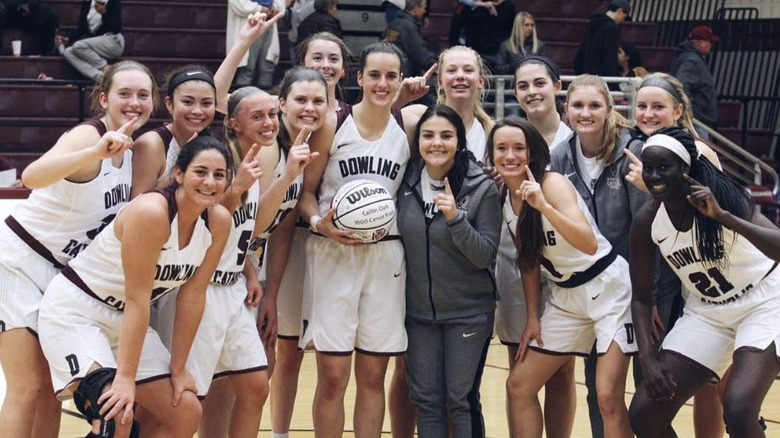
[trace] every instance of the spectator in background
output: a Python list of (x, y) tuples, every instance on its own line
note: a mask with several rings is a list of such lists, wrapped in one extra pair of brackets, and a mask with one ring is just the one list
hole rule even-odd
[(648, 70), (643, 66), (642, 66), (640, 53), (636, 46), (626, 42), (622, 42), (618, 47), (618, 52), (617, 57), (620, 68), (620, 76), (627, 77), (643, 77), (648, 74)]
[(124, 50), (125, 41), (122, 32), (122, 5), (121, 0), (82, 0), (78, 27), (67, 37), (58, 36), (58, 42), (69, 45), (64, 50), (59, 46), (64, 59), (83, 75), (95, 81), (109, 62), (121, 56)]
[(619, 26), (629, 19), (631, 4), (625, 0), (611, 0), (607, 13), (592, 16), (590, 24), (583, 37), (575, 58), (574, 66), (575, 74), (591, 74), (601, 76), (621, 76), (617, 57), (619, 40), (621, 32)]
[(40, 55), (47, 56), (53, 53), (55, 37), (56, 32), (60, 25), (60, 20), (56, 12), (44, 5), (40, 5), (40, 0), (2, 0), (0, 3), (0, 51), (2, 51), (3, 45), (3, 32), (4, 28), (13, 27), (19, 28), (25, 31), (35, 34), (40, 43)]
[(502, 0), (494, 0), (485, 3), (492, 3), (492, 7), (477, 7), (472, 9), (467, 7), (462, 8), (461, 20), (464, 31), (466, 45), (477, 51), (486, 63), (491, 72), (496, 70), (497, 57), (501, 44), (511, 36), (516, 11), (512, 1)]
[(383, 3), (385, 7), (385, 11), (386, 21), (388, 25), (396, 18), (401, 11), (405, 10), (406, 4), (406, 0), (385, 0)]
[(319, 32), (328, 32), (340, 38), (343, 38), (343, 32), (339, 20), (335, 17), (338, 6), (338, 0), (314, 0), (314, 12), (301, 22), (299, 27), (297, 36), (299, 41), (304, 41), (310, 36)]
[[(271, 28), (253, 43), (248, 52), (240, 62), (233, 82), (236, 88), (246, 86), (255, 86), (266, 90), (271, 88), (273, 84), (273, 74), (280, 57), (280, 45), (278, 33), (278, 27), (275, 23)], [(268, 19), (279, 13), (283, 13), (286, 7), (285, 0), (228, 0), (228, 13), (226, 35), (226, 53), (229, 53), (239, 36), (240, 31), (249, 15), (259, 12), (266, 14)]]
[[(713, 33), (709, 26), (701, 25), (693, 28), (690, 33), (688, 38), (677, 47), (676, 56), (671, 66), (671, 74), (677, 78), (683, 84), (686, 94), (691, 98), (693, 117), (712, 127), (716, 127), (717, 119), (717, 93), (714, 80), (705, 59), (711, 52), (714, 44), (721, 39)], [(700, 137), (705, 138), (709, 137), (705, 131), (697, 131)]]
[(298, 29), (303, 20), (305, 20), (308, 16), (314, 12), (314, 0), (286, 0), (286, 4), (288, 12), (286, 17), (284, 18), (287, 22), (289, 27), (288, 36), (290, 43), (290, 59), (292, 60), (296, 59), (296, 47), (298, 42), (302, 42), (304, 39), (298, 37)]
[(535, 27), (535, 20), (532, 14), (523, 10), (515, 16), (512, 32), (509, 38), (501, 44), (496, 61), (496, 70), (492, 73), (497, 74), (514, 74), (518, 66), (526, 57), (534, 55), (547, 57), (546, 45), (538, 39)]
[[(389, 25), (385, 32), (384, 38), (399, 47), (406, 57), (402, 71), (404, 77), (409, 78), (423, 75), (436, 61), (435, 55), (427, 48), (427, 44), (421, 32), (421, 21), (426, 12), (427, 0), (407, 0), (405, 10), (401, 11)], [(421, 102), (429, 106), (434, 103), (433, 95), (428, 93)]]

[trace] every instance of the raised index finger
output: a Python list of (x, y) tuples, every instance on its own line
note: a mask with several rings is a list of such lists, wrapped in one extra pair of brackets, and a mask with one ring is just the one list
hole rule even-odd
[(311, 133), (310, 128), (306, 127), (303, 127), (296, 138), (293, 144), (293, 146), (301, 145), (302, 144), (306, 141), (308, 136)]
[(683, 173), (683, 179), (689, 183), (689, 184), (703, 187), (703, 184), (700, 183), (691, 177), (686, 173)]
[(254, 160), (260, 149), (260, 146), (256, 143), (254, 143), (244, 158), (244, 163), (249, 163)]
[(136, 128), (136, 124), (138, 120), (138, 116), (137, 116), (135, 117), (134, 117), (123, 125), (117, 130), (117, 132), (130, 136), (134, 132)]
[(632, 163), (637, 165), (641, 165), (641, 160), (634, 154), (628, 149), (624, 149), (624, 153), (629, 159)]
[(426, 81), (426, 82), (430, 80), (436, 70), (439, 64), (435, 63), (426, 71), (427, 72), (423, 75)]
[(535, 178), (530, 168), (526, 165), (525, 167), (526, 171), (527, 172), (525, 172), (529, 182), (536, 182)]
[(444, 180), (445, 188), (445, 193), (448, 195), (452, 196), (453, 194), (449, 181), (447, 177), (446, 176)]

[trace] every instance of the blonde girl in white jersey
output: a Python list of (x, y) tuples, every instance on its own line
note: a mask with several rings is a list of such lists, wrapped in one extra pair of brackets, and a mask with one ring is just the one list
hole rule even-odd
[[(240, 312), (242, 321), (251, 314), (243, 306), (257, 306), (262, 296), (256, 273), (263, 267), (257, 264), (274, 257), (253, 258), (255, 250), (262, 250), (268, 237), (292, 210), (302, 189), (302, 170), (316, 154), (310, 154), (306, 139), (311, 131), (318, 129), (324, 121), (327, 104), (327, 86), (321, 74), (311, 69), (298, 68), (288, 71), (280, 87), (280, 99), (251, 86), (237, 89), (229, 97), (219, 94), (219, 102), (227, 102), (225, 132), (236, 161), (241, 160), (236, 182), (223, 201), (223, 205), (234, 211), (234, 219), (239, 210), (253, 204), (259, 207), (255, 218), (245, 217), (255, 225), (252, 240), (239, 242), (239, 248), (226, 248), (230, 252), (250, 256), (245, 258), (246, 300), (231, 300), (233, 311)], [(273, 344), (267, 346), (269, 371), (264, 370), (267, 357), (259, 338), (248, 330), (241, 330), (234, 321), (226, 326), (225, 340), (210, 341), (207, 330), (195, 341), (204, 341), (206, 346), (222, 345), (218, 367), (207, 369), (216, 376), (228, 375), (228, 379), (214, 380), (204, 403), (204, 415), (199, 434), (204, 437), (229, 435), (239, 437), (256, 435), (264, 403), (268, 393), (268, 378), (273, 368)], [(242, 30), (239, 40), (228, 55), (215, 76), (218, 90), (227, 90), (239, 59), (251, 43), (271, 25), (261, 15), (250, 17)], [(249, 346), (263, 356), (262, 363), (247, 364), (245, 358), (236, 357), (231, 351)], [(212, 283), (209, 296), (213, 302), (227, 302), (225, 287)], [(216, 324), (220, 323), (218, 316), (211, 319)], [(190, 358), (196, 362), (202, 362), (201, 358)], [(249, 327), (249, 323), (241, 322), (242, 326)]]
[(117, 210), (130, 199), (132, 133), (149, 119), (157, 93), (154, 78), (147, 68), (135, 62), (121, 62), (107, 67), (93, 91), (93, 108), (99, 108), (104, 114), (79, 125), (66, 132), (46, 154), (28, 166), (22, 176), (24, 184), (34, 190), (0, 226), (0, 239), (3, 249), (0, 259), (0, 344), (0, 359), (8, 387), (0, 415), (0, 427), (4, 437), (57, 437), (59, 428), (60, 405), (54, 397), (47, 364), (38, 341), (38, 311), (43, 292), (52, 278), (110, 222)]
[[(299, 206), (302, 217), (308, 221), (314, 233), (307, 241), (308, 284), (312, 286), (312, 316), (301, 342), (306, 342), (311, 334), (317, 352), (318, 380), (314, 403), (314, 426), (318, 437), (341, 437), (344, 423), (344, 395), (351, 371), (352, 353), (356, 349), (355, 367), (357, 390), (355, 421), (356, 436), (374, 436), (380, 433), (385, 406), (383, 383), (389, 356), (402, 353), (406, 346), (403, 309), (403, 250), (399, 241), (392, 239), (367, 246), (349, 237), (349, 233), (336, 228), (333, 222), (333, 210), (329, 208), (329, 199), (343, 182), (370, 176), (395, 194), (410, 156), (409, 139), (414, 135), (407, 124), (407, 113), (403, 113), (404, 129), (399, 126), (399, 114), (390, 110), (401, 85), (401, 64), (403, 56), (399, 49), (390, 43), (381, 42), (367, 46), (361, 54), (358, 72), (358, 84), (363, 88), (363, 100), (352, 108), (340, 127), (337, 115), (331, 113), (324, 127), (312, 136), (312, 147), (321, 154), (305, 170), (304, 191)], [(339, 176), (341, 156), (346, 161), (365, 150), (383, 155), (393, 163), (394, 170), (390, 175), (368, 174)], [(355, 275), (354, 263), (361, 264), (379, 258), (385, 258), (377, 267), (394, 274), (367, 276), (363, 285)], [(349, 303), (343, 310), (357, 317), (346, 320), (338, 315), (327, 316), (328, 312), (323, 306), (340, 305), (335, 296), (344, 296)], [(371, 300), (376, 305), (376, 294), (383, 294), (386, 308), (365, 309)], [(351, 262), (330, 260), (338, 254), (351, 254)], [(343, 323), (350, 327), (331, 330), (332, 325)], [(383, 281), (385, 287), (380, 287), (371, 281)], [(353, 283), (344, 287), (331, 284), (336, 281), (341, 284)], [(321, 281), (322, 274), (330, 279)]]
[[(300, 221), (297, 209), (286, 217), (269, 237), (266, 252), (274, 255), (266, 259), (266, 280), (263, 297), (260, 303), (258, 322), (262, 328), (261, 335), (266, 346), (276, 347), (276, 358), (268, 363), (275, 362), (271, 382), (271, 421), (273, 438), (288, 438), (297, 391), (299, 373), (304, 356), (303, 351), (298, 348), (298, 341), (301, 333), (305, 263), (305, 243), (310, 233), (307, 223)], [(346, 111), (349, 105), (337, 98), (337, 85), (346, 78), (350, 53), (344, 41), (328, 32), (319, 32), (297, 45), (297, 64), (316, 69), (322, 73), (327, 83), (328, 103), (327, 113), (337, 114), (341, 111)]]

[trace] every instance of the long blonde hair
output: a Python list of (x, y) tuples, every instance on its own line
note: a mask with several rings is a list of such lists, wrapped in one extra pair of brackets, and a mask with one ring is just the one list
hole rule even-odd
[[(481, 57), (476, 51), (471, 48), (466, 46), (459, 45), (448, 48), (440, 53), (438, 60), (438, 72), (439, 78), (443, 74), (445, 66), (445, 56), (454, 51), (461, 51), (469, 53), (473, 55), (476, 61), (481, 76), (484, 80), (485, 86), (479, 90), (473, 105), (473, 111), (476, 118), (487, 133), (492, 129), (494, 122), (486, 112), (482, 103), (486, 94), (488, 85), (486, 76), (490, 74)], [(445, 104), (446, 100), (446, 96), (443, 87), (438, 87), (437, 94), (437, 104)]]
[[(522, 53), (523, 55), (527, 55), (525, 48), (526, 37), (524, 36), (523, 25), (525, 19), (531, 19), (535, 24), (535, 19), (533, 15), (526, 11), (522, 11), (516, 14), (514, 21), (511, 35), (508, 41), (508, 47), (511, 53), (515, 54)], [(536, 54), (539, 47), (536, 29), (535, 25), (531, 37), (532, 44), (531, 47), (532, 54)]]
[(644, 78), (637, 89), (637, 91), (645, 87), (657, 87), (662, 89), (670, 95), (673, 101), (674, 106), (682, 105), (682, 117), (677, 121), (677, 125), (686, 129), (693, 135), (696, 133), (691, 115), (691, 103), (689, 98), (685, 92), (684, 87), (680, 81), (675, 77), (665, 73), (653, 73)]
[(630, 128), (631, 126), (627, 119), (615, 109), (614, 102), (610, 93), (606, 82), (599, 76), (587, 74), (583, 74), (576, 77), (571, 83), (568, 88), (566, 96), (566, 104), (567, 112), (570, 99), (572, 94), (577, 88), (591, 86), (595, 88), (604, 98), (608, 107), (608, 114), (603, 127), (603, 138), (602, 143), (599, 147), (596, 156), (597, 160), (602, 161), (610, 161), (613, 157), (620, 130)]

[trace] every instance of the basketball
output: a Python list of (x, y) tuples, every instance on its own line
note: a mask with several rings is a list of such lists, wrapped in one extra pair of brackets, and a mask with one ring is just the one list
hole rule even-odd
[(355, 232), (350, 236), (366, 243), (376, 242), (387, 235), (395, 218), (395, 206), (392, 195), (382, 186), (372, 181), (360, 179), (348, 182), (339, 188), (332, 201), (332, 207), (337, 209), (333, 220), (339, 229)]

